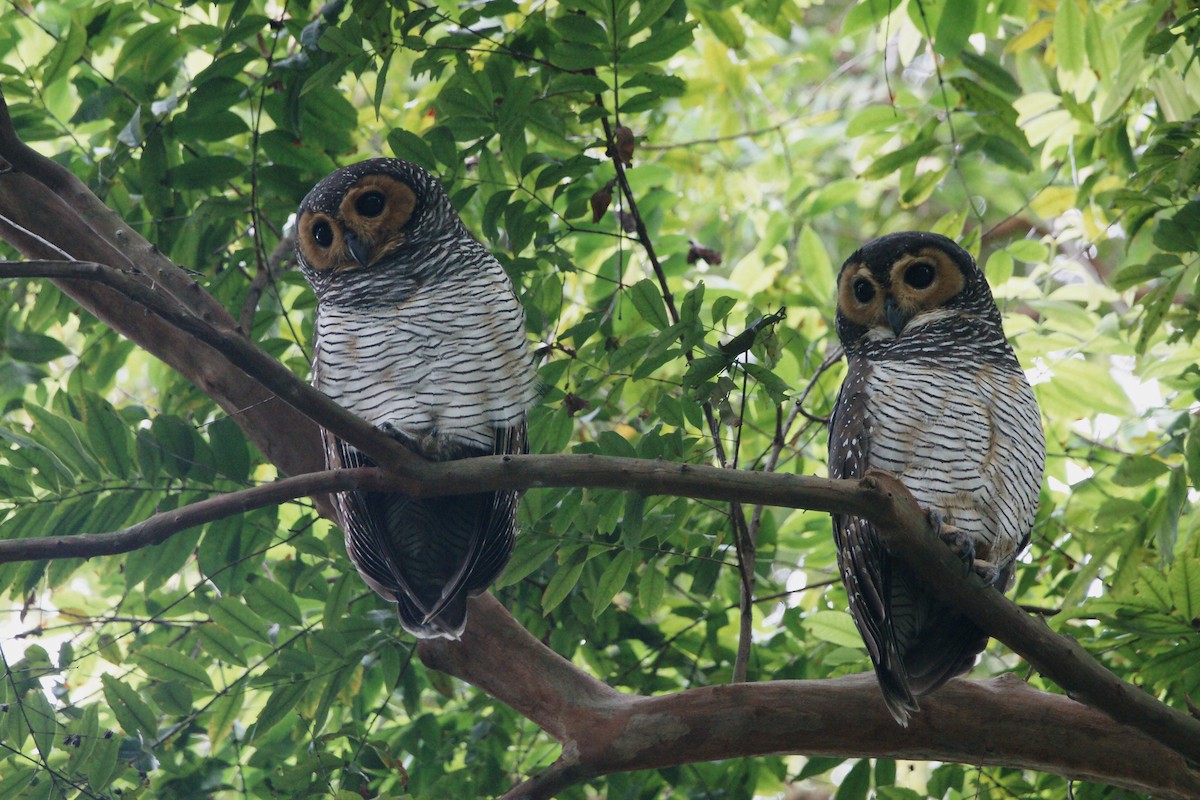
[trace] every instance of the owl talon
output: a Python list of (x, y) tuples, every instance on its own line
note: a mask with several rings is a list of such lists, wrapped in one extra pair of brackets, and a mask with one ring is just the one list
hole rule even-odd
[(1000, 579), (1001, 571), (997, 565), (991, 562), (980, 559), (973, 559), (972, 564), (973, 571), (988, 585), (995, 586)]
[(942, 513), (934, 508), (927, 512), (928, 520), (938, 537), (954, 551), (957, 556), (969, 565), (975, 563), (975, 544), (973, 539), (959, 528), (945, 524)]
[(409, 449), (419, 453), (421, 452), (418, 439), (406, 433), (392, 422), (383, 422), (377, 426), (383, 432)]

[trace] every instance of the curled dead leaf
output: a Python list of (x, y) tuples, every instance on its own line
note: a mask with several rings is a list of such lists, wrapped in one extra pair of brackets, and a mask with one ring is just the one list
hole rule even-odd
[(699, 260), (703, 260), (710, 265), (720, 265), (723, 260), (721, 253), (714, 249), (702, 246), (694, 242), (691, 242), (686, 258), (687, 263), (692, 264)]
[(614, 136), (618, 157), (625, 166), (632, 166), (632, 160), (636, 145), (635, 137), (632, 130), (625, 126), (618, 126), (614, 132)]
[(592, 211), (592, 217), (593, 223), (599, 222), (610, 205), (612, 200), (612, 194), (615, 183), (615, 179), (609, 181), (600, 189), (593, 194), (590, 199), (590, 204)]

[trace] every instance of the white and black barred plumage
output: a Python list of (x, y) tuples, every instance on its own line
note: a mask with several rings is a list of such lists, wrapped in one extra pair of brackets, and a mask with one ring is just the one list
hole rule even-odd
[[(984, 277), (970, 255), (946, 236), (907, 231), (875, 239), (849, 257), (838, 276), (837, 331), (848, 359), (848, 370), (832, 415), (829, 444), (829, 475), (835, 478), (860, 478), (869, 468), (893, 472), (942, 526), (944, 537), (1001, 591), (1010, 585), (1015, 557), (1027, 545), (1036, 512), (1044, 468), (1045, 446), (1037, 402), (1003, 332), (1001, 316)], [(952, 608), (942, 605), (905, 565), (882, 548), (874, 526), (858, 518), (834, 514), (833, 525), (842, 579), (849, 597), (851, 613), (866, 644), (890, 712), (902, 726), (919, 707), (917, 698), (970, 669), (988, 641), (984, 632)]]
[[(320, 391), (431, 460), (527, 452), (526, 413), (534, 398), (534, 376), (521, 307), (501, 266), (464, 226), (436, 178), (409, 162), (381, 157), (339, 169), (317, 184), (301, 203), (296, 220), (298, 263), (318, 298), (312, 381)], [(518, 494), (510, 491), (424, 499), (393, 493), (359, 491), (338, 494), (335, 501), (350, 557), (367, 583), (381, 595), (396, 602), (403, 627), (420, 638), (458, 638), (465, 626), (467, 597), (483, 591), (503, 570), (513, 547)], [(361, 453), (326, 433), (326, 456), (330, 468), (370, 465)]]

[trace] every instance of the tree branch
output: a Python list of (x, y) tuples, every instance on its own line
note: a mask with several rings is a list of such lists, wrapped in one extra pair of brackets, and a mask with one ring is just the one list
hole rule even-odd
[(66, 558), (87, 558), (124, 553), (163, 543), (175, 534), (200, 525), (311, 495), (361, 488), (379, 488), (381, 484), (393, 483), (378, 469), (361, 468), (313, 473), (283, 479), (244, 490), (223, 494), (172, 510), (158, 513), (136, 524), (115, 532), (0, 540), (0, 564), (24, 561)]
[(359, 489), (402, 492), (418, 498), (537, 487), (602, 488), (705, 499), (748, 502), (824, 511), (854, 509), (864, 514), (881, 501), (856, 481), (726, 470), (710, 466), (585, 454), (563, 455), (495, 456), (447, 462), (429, 462), (420, 459), (400, 477), (375, 468), (332, 470), (301, 475), (226, 494), (155, 515), (142, 522), (116, 532), (0, 541), (0, 563), (54, 558), (103, 556), (126, 552), (159, 543), (188, 528), (306, 496)]
[[(478, 686), (528, 717), (562, 743), (562, 755), (552, 766), (506, 793), (506, 800), (549, 798), (567, 787), (612, 772), (659, 768), (718, 759), (789, 753), (843, 757), (880, 757), (998, 765), (1039, 770), (1182, 800), (1200, 795), (1200, 774), (1189, 768), (1181, 756), (1097, 711), (1065, 697), (1036, 690), (1010, 675), (984, 681), (955, 680), (922, 701), (923, 709), (906, 730), (896, 725), (885, 708), (873, 673), (859, 674), (831, 680), (785, 681), (704, 687), (655, 697), (625, 696), (591, 677), (529, 635), (492, 596), (485, 596), (472, 600), (469, 627), (462, 641), (422, 640), (419, 655), (428, 667), (449, 673)], [(504, 654), (504, 669), (497, 669), (497, 655)]]
[(961, 611), (983, 629), (1026, 659), (1030, 664), (1076, 698), (1107, 713), (1115, 720), (1136, 728), (1184, 756), (1200, 769), (1200, 720), (1161, 703), (1146, 692), (1118, 678), (1097, 661), (1072, 638), (1053, 632), (1040, 617), (1029, 616), (996, 590), (987, 587), (973, 571), (964, 572), (962, 562), (946, 547), (932, 546), (937, 540), (930, 528), (926, 515), (897, 477), (881, 471), (871, 471), (862, 483), (879, 488), (890, 499), (872, 519), (887, 547), (905, 560), (920, 580), (938, 594), (940, 599)]

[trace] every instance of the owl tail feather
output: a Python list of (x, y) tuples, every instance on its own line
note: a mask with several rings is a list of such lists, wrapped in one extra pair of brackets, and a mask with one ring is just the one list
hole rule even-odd
[(440, 610), (435, 613), (427, 613), (423, 607), (402, 593), (397, 598), (397, 610), (402, 627), (419, 639), (430, 639), (443, 638), (458, 641), (461, 637), (465, 628), (467, 612), (467, 592), (459, 593), (440, 604)]
[(920, 708), (917, 700), (909, 686), (909, 680), (903, 665), (891, 667), (876, 662), (875, 669), (879, 685), (888, 710), (899, 725), (907, 728), (911, 714), (919, 712)]

